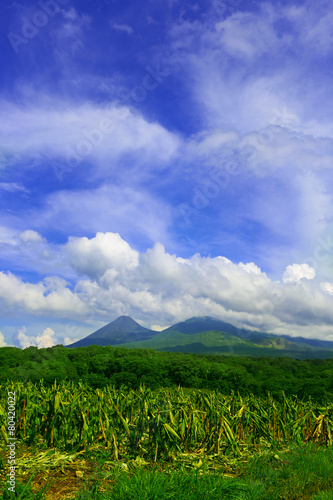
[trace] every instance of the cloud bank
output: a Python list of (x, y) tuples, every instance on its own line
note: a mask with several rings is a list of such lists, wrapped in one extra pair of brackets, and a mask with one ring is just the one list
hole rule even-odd
[[(24, 281), (11, 273), (0, 273), (0, 306), (3, 315), (18, 310), (27, 315), (50, 315), (68, 319), (68, 324), (72, 321), (92, 320), (106, 323), (123, 314), (129, 315), (148, 326), (155, 324), (164, 326), (195, 316), (213, 316), (238, 325), (279, 334), (300, 335), (331, 340), (333, 333), (332, 283), (320, 282), (313, 268), (305, 263), (288, 265), (280, 280), (272, 281), (254, 262), (234, 263), (223, 256), (207, 257), (195, 254), (185, 259), (167, 252), (162, 244), (158, 243), (144, 252), (135, 251), (118, 233), (97, 233), (95, 237), (70, 237), (64, 245), (58, 246), (57, 253), (61, 257), (59, 270), (62, 274), (71, 273), (71, 282), (56, 276), (49, 276), (36, 283)], [(19, 331), (15, 340), (22, 348), (30, 345), (47, 346), (55, 344), (55, 332), (47, 327), (43, 332), (29, 337), (24, 329)], [(45, 239), (39, 238), (33, 233), (24, 232), (33, 236), (34, 243), (42, 245), (45, 251)], [(52, 243), (47, 243), (51, 250), (43, 255), (45, 262), (51, 254)], [(67, 344), (72, 336), (62, 333), (61, 342), (65, 336)], [(76, 329), (72, 334), (78, 337)]]

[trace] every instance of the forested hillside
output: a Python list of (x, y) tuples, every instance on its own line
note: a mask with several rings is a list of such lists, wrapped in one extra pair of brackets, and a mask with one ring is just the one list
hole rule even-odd
[(116, 387), (126, 386), (135, 390), (141, 383), (151, 388), (181, 386), (191, 388), (219, 390), (225, 394), (235, 391), (245, 395), (250, 392), (256, 395), (263, 395), (267, 392), (280, 396), (283, 390), (286, 395), (309, 396), (318, 401), (333, 399), (333, 360), (297, 360), (285, 358), (251, 358), (212, 356), (162, 352), (152, 350), (119, 348), (95, 346), (67, 349), (60, 345), (51, 348), (39, 349), (32, 347), (23, 350), (12, 347), (4, 347), (0, 349), (0, 384), (9, 381), (29, 381), (36, 382), (43, 378), (44, 385), (51, 385), (54, 381), (69, 380), (87, 382), (92, 388), (100, 388), (110, 384)]

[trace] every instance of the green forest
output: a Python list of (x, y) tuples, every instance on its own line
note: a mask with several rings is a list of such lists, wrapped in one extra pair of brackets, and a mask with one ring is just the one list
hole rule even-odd
[(145, 349), (134, 349), (92, 346), (68, 349), (59, 345), (51, 348), (39, 349), (35, 347), (30, 347), (23, 350), (13, 347), (4, 347), (0, 349), (0, 385), (9, 382), (31, 382), (36, 383), (42, 380), (45, 386), (50, 386), (56, 381), (82, 381), (94, 389), (101, 388), (111, 385), (117, 388), (124, 387), (137, 390), (141, 384), (154, 390), (163, 387), (178, 387), (217, 390), (225, 394), (238, 393), (242, 395), (252, 394), (258, 396), (262, 396), (268, 393), (280, 398), (283, 392), (286, 396), (310, 397), (315, 401), (333, 400), (333, 359), (316, 359), (302, 360), (286, 358), (252, 357), (229, 357), (163, 352)]

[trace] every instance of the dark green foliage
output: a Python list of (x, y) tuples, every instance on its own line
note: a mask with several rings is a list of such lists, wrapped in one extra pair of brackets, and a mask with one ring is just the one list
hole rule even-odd
[(244, 395), (250, 393), (257, 395), (262, 395), (268, 392), (279, 397), (283, 390), (286, 395), (311, 396), (313, 400), (320, 401), (330, 400), (333, 396), (333, 360), (298, 360), (286, 358), (272, 358), (266, 357), (254, 358), (200, 355), (164, 352), (144, 349), (133, 349), (96, 346), (68, 349), (61, 346), (51, 348), (39, 349), (32, 347), (22, 350), (17, 348), (7, 347), (0, 348), (0, 383), (11, 381), (29, 381), (36, 382), (41, 379), (46, 387), (60, 380), (86, 381), (94, 388), (100, 388), (112, 383), (117, 387), (125, 386), (135, 389), (143, 384), (153, 389), (176, 386), (215, 389), (227, 394), (233, 391)]

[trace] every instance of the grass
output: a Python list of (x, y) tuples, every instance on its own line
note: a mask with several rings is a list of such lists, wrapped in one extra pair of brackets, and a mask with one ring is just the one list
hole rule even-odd
[(238, 473), (233, 477), (224, 476), (223, 470), (211, 472), (203, 464), (201, 468), (194, 470), (187, 470), (184, 466), (177, 470), (148, 470), (140, 469), (133, 473), (118, 469), (113, 473), (112, 478), (114, 484), (111, 495), (96, 492), (94, 497), (85, 496), (81, 492), (77, 498), (81, 500), (92, 498), (103, 500), (110, 498), (116, 500), (160, 500), (174, 499), (181, 500), (200, 500), (204, 498), (208, 500), (223, 499), (271, 500), (275, 499), (292, 500), (303, 500), (311, 498), (318, 500), (333, 499), (333, 452), (332, 447), (321, 447), (311, 444), (291, 447), (289, 451), (279, 453), (273, 452), (259, 454), (246, 464), (241, 464)]
[(278, 499), (291, 500), (312, 498), (319, 493), (330, 492), (332, 499), (333, 489), (333, 451), (332, 446), (326, 447), (322, 447), (312, 444), (292, 446), (288, 452), (265, 454), (260, 455), (253, 460), (243, 473), (247, 480), (257, 485), (254, 489), (258, 488), (262, 490), (259, 496), (259, 491), (248, 496), (249, 500), (259, 498), (263, 500)]
[[(18, 497), (4, 493), (3, 500), (18, 498), (25, 500), (39, 500), (64, 499), (86, 500), (90, 499), (101, 500), (203, 500), (227, 499), (244, 500), (272, 500), (276, 499), (291, 500), (333, 500), (333, 448), (310, 443), (290, 446), (289, 450), (281, 451), (274, 450), (256, 453), (252, 458), (237, 459), (232, 465), (214, 468), (211, 462), (204, 457), (198, 462), (177, 459), (173, 463), (161, 462), (155, 463), (138, 460), (129, 462), (101, 460), (97, 463), (93, 461), (89, 462), (91, 468), (80, 475), (80, 488), (64, 495), (56, 485), (47, 491), (37, 490), (32, 481), (26, 488), (20, 483), (17, 488)], [(69, 473), (65, 468), (64, 475), (65, 482)], [(74, 466), (82, 466), (82, 460)], [(67, 479), (71, 481), (71, 474)], [(45, 482), (49, 482), (50, 476)]]
[(244, 495), (248, 488), (244, 481), (237, 479), (231, 481), (221, 475), (217, 476), (216, 474), (207, 475), (201, 474), (197, 471), (176, 471), (168, 473), (161, 471), (145, 471), (141, 470), (130, 476), (123, 471), (113, 476), (116, 483), (112, 491), (103, 495), (96, 492), (96, 496), (92, 497), (90, 492), (83, 492), (78, 495), (76, 499), (83, 500), (88, 500), (88, 498), (95, 498), (99, 500), (105, 500), (111, 498), (115, 500), (137, 500), (135, 499), (168, 500), (172, 499), (183, 500), (202, 499), (213, 500), (223, 498), (229, 499), (246, 498)]

